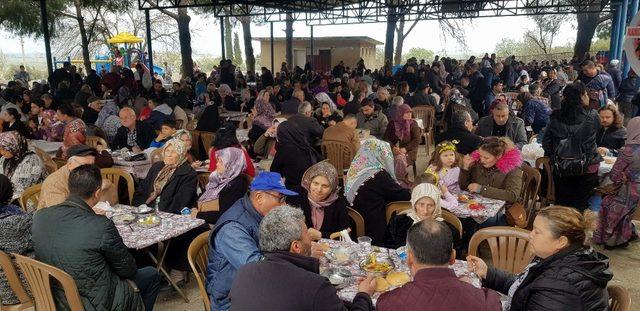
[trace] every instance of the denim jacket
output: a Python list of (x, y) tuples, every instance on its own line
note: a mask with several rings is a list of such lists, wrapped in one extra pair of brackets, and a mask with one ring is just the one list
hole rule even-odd
[(255, 262), (262, 257), (259, 247), (259, 224), (263, 217), (256, 210), (252, 205), (248, 196), (244, 196), (233, 204), (220, 218), (211, 234), (209, 242), (206, 288), (211, 300), (212, 310), (229, 310), (231, 306), (228, 295), (236, 273), (240, 267), (248, 263)]

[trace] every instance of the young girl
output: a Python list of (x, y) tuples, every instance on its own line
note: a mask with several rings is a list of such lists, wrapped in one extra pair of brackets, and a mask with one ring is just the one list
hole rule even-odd
[(443, 141), (435, 146), (435, 149), (432, 155), (428, 166), (425, 172), (426, 175), (432, 175), (435, 177), (436, 183), (440, 188), (444, 187), (448, 192), (456, 194), (460, 192), (460, 188), (458, 183), (458, 179), (460, 171), (459, 165), (460, 161), (459, 155), (457, 154), (455, 145), (457, 141), (449, 142), (451, 141)]

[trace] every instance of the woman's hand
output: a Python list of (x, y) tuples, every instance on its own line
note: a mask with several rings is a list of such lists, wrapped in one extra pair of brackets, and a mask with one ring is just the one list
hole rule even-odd
[(475, 273), (476, 275), (482, 279), (485, 279), (487, 275), (488, 267), (486, 263), (480, 258), (473, 256), (470, 255), (466, 257), (466, 259), (468, 264), (467, 267), (468, 271)]
[(312, 240), (317, 241), (321, 239), (322, 237), (322, 236), (321, 232), (313, 228), (308, 228), (308, 232)]
[(465, 155), (463, 158), (463, 169), (465, 170), (469, 170), (470, 167), (475, 163), (475, 159), (474, 159), (469, 155)]
[(479, 193), (482, 186), (480, 184), (476, 183), (472, 183), (468, 185), (468, 191), (474, 193)]

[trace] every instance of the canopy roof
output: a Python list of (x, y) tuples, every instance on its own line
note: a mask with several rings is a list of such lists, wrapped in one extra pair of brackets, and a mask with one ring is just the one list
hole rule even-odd
[(144, 41), (144, 39), (137, 37), (132, 34), (128, 32), (121, 32), (123, 33), (119, 33), (113, 37), (108, 39), (107, 42), (111, 44), (121, 44), (128, 43), (126, 44), (133, 43), (139, 43)]

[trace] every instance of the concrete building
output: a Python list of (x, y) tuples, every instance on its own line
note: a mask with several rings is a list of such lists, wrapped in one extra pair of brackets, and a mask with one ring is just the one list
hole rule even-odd
[[(384, 44), (383, 43), (369, 37), (363, 36), (350, 36), (346, 37), (314, 37), (314, 70), (329, 71), (342, 60), (346, 66), (354, 68), (361, 57), (363, 59), (367, 68), (372, 68), (375, 61), (376, 46)], [(296, 66), (304, 67), (306, 62), (310, 60), (310, 37), (293, 37), (293, 61), (292, 68)], [(274, 67), (275, 71), (279, 71), (281, 63), (286, 61), (286, 42), (285, 38), (274, 38)], [(271, 58), (270, 37), (259, 37), (252, 39), (260, 42), (261, 46), (261, 56), (262, 66), (270, 68), (271, 64)]]

